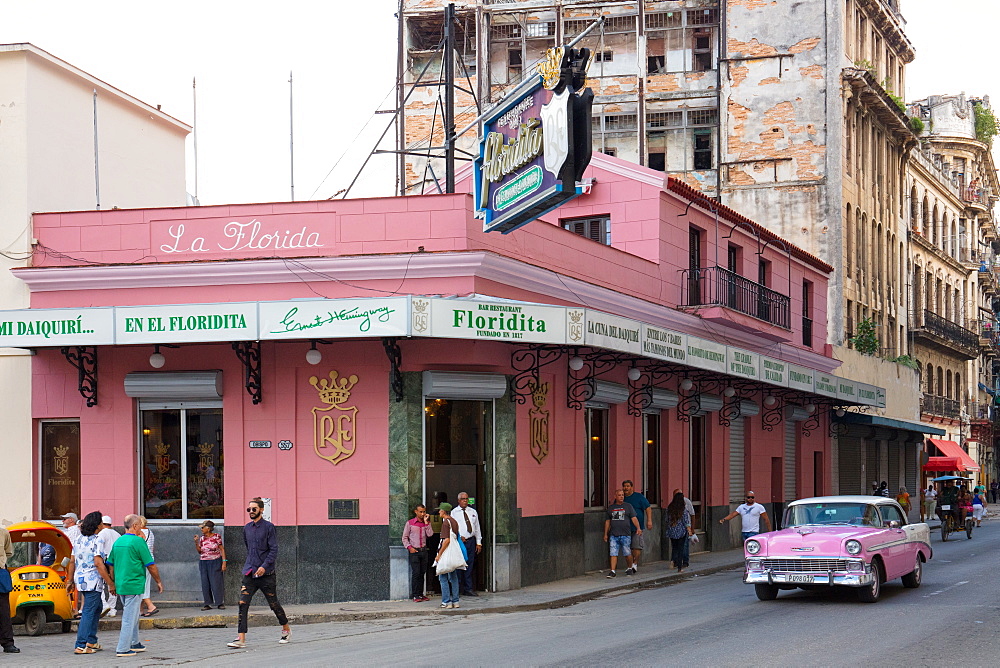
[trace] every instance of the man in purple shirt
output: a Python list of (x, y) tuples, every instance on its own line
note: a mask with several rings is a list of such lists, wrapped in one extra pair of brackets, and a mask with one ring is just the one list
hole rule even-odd
[(264, 504), (261, 498), (256, 497), (249, 502), (247, 509), (251, 521), (244, 526), (244, 540), (247, 551), (239, 599), (238, 638), (226, 645), (230, 648), (244, 648), (246, 644), (247, 619), (250, 602), (258, 589), (263, 592), (268, 603), (282, 627), (282, 634), (278, 644), (288, 644), (291, 634), (286, 614), (277, 598), (275, 569), (278, 547), (275, 527), (271, 522), (264, 520), (262, 515)]

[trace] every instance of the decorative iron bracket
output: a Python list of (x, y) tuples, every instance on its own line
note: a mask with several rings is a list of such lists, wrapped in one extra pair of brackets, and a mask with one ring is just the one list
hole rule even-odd
[(400, 369), (402, 359), (401, 352), (397, 337), (383, 337), (382, 342), (391, 367), (390, 374), (390, 386), (394, 393), (396, 402), (401, 402), (404, 398), (404, 388), (402, 375)]
[(568, 368), (569, 380), (567, 391), (567, 407), (579, 410), (583, 409), (585, 403), (593, 397), (596, 390), (596, 381), (598, 377), (615, 369), (619, 363), (632, 359), (630, 356), (624, 354), (601, 352), (594, 352), (579, 356), (584, 360), (584, 365), (578, 372)]
[(97, 406), (98, 380), (98, 363), (97, 348), (89, 346), (76, 346), (74, 347), (62, 347), (61, 352), (66, 358), (68, 362), (78, 370), (78, 389), (81, 395), (86, 401), (87, 407)]
[(685, 390), (678, 385), (677, 392), (681, 398), (676, 408), (677, 420), (684, 422), (690, 422), (692, 416), (701, 410), (701, 390), (696, 381), (690, 390)]
[[(762, 387), (761, 390), (762, 397), (761, 404), (762, 410), (761, 414), (762, 428), (767, 432), (773, 431), (774, 427), (783, 422), (784, 418), (784, 408), (785, 404), (783, 395), (779, 392), (771, 389)], [(774, 405), (770, 407), (766, 405), (766, 399), (768, 396), (773, 397), (775, 401)]]
[(661, 385), (671, 378), (681, 372), (681, 368), (664, 363), (642, 359), (634, 360), (633, 367), (641, 371), (642, 375), (634, 381), (629, 381), (630, 392), (627, 405), (629, 415), (639, 417), (652, 403), (653, 389)]
[(517, 371), (509, 380), (510, 400), (519, 404), (525, 404), (540, 382), (540, 368), (559, 360), (565, 350), (562, 346), (542, 345), (516, 346), (511, 355), (511, 367)]
[[(729, 378), (719, 380), (718, 387), (718, 392), (723, 399), (723, 405), (719, 412), (719, 426), (730, 427), (734, 421), (742, 417), (742, 401), (753, 393), (757, 385), (751, 382)], [(731, 388), (733, 392), (731, 396), (727, 393)]]
[(238, 341), (231, 344), (238, 358), (245, 368), (245, 386), (255, 405), (261, 403), (262, 397), (260, 341)]

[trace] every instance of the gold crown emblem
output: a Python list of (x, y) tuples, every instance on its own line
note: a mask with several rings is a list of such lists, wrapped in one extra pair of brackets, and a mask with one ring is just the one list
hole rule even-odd
[(558, 85), (561, 78), (561, 71), (562, 63), (565, 51), (563, 47), (547, 49), (545, 58), (537, 65), (536, 69), (543, 79), (543, 85), (545, 89), (552, 90)]
[(160, 444), (155, 445), (155, 450), (156, 449), (159, 455), (164, 455), (168, 454), (170, 449), (170, 445), (162, 443), (158, 443)]
[(309, 377), (309, 382), (317, 391), (321, 402), (332, 405), (337, 406), (348, 400), (350, 396), (350, 391), (358, 381), (358, 377), (354, 375), (347, 377), (338, 378), (338, 371), (332, 370), (329, 374), (330, 381), (324, 378), (320, 379), (315, 376)]
[(58, 445), (53, 448), (54, 452), (57, 457), (65, 457), (69, 449), (68, 446), (62, 445)]
[(533, 404), (540, 409), (545, 406), (549, 389), (549, 384), (547, 382), (543, 383), (533, 384), (532, 395)]
[(579, 323), (583, 316), (583, 311), (570, 311), (569, 314), (570, 320), (574, 323)]
[(428, 308), (429, 302), (425, 300), (415, 299), (412, 303), (414, 310), (418, 312), (424, 312)]
[(212, 453), (215, 446), (211, 443), (205, 442), (207, 443), (201, 443), (196, 446), (196, 449), (202, 454), (207, 455)]

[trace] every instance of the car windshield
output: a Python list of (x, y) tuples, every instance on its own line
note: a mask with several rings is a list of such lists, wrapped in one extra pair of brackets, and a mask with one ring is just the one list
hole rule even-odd
[(788, 508), (785, 513), (784, 526), (819, 525), (846, 525), (878, 527), (881, 523), (875, 505), (862, 503), (838, 502), (840, 503), (821, 503), (799, 504)]

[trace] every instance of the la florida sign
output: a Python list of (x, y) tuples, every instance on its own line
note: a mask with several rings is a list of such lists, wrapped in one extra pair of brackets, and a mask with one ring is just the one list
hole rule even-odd
[(577, 185), (590, 161), (591, 151), (591, 111), (593, 92), (589, 89), (577, 93), (585, 81), (589, 49), (569, 50), (560, 47), (550, 50), (530, 85), (497, 106), (484, 120), (479, 154), (474, 163), (476, 215), (484, 219), (484, 230), (508, 233), (581, 194), (582, 190)]

